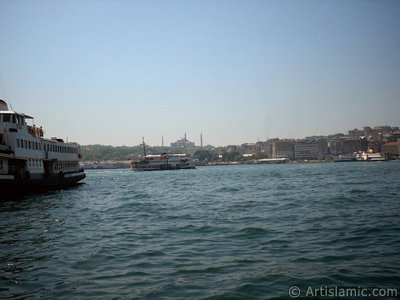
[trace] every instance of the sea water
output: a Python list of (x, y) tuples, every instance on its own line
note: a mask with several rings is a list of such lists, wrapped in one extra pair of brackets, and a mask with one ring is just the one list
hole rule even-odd
[(301, 296), (316, 296), (306, 291), (321, 289), (355, 287), (369, 289), (400, 289), (400, 161), (390, 162), (301, 164), (202, 167), (192, 170), (149, 172), (133, 172), (129, 170), (88, 170), (85, 184), (73, 188), (16, 198), (3, 199), (0, 203), (0, 298), (95, 299), (260, 299), (289, 298), (289, 289), (298, 288)]

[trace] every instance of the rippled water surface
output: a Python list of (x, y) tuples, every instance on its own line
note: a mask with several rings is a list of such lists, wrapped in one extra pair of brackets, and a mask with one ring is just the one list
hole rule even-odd
[(22, 199), (7, 199), (0, 202), (0, 298), (28, 298), (69, 299), (73, 298), (128, 299), (265, 299), (288, 297), (288, 288), (295, 285), (304, 290), (309, 286), (350, 286), (400, 288), (400, 161), (378, 163), (344, 163), (203, 167), (191, 170), (136, 173), (126, 170), (87, 171), (86, 184), (71, 189), (28, 196)]

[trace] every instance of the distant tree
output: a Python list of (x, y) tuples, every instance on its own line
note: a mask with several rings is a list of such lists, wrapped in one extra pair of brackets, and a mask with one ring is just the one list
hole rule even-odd
[(222, 160), (227, 162), (230, 161), (239, 161), (243, 159), (239, 152), (235, 151), (224, 151), (222, 154)]
[(139, 153), (139, 151), (142, 151), (142, 148), (137, 146), (135, 147), (119, 146), (117, 147), (101, 145), (85, 145), (81, 147), (81, 153), (83, 157), (83, 160), (90, 161), (118, 160), (125, 160), (129, 159), (129, 155), (135, 153)]
[(255, 154), (252, 156), (252, 159), (263, 159), (268, 158), (268, 154), (264, 152), (259, 152)]
[(198, 150), (193, 154), (193, 158), (197, 159), (200, 161), (215, 161), (219, 159), (219, 155), (215, 151), (200, 149), (202, 150)]

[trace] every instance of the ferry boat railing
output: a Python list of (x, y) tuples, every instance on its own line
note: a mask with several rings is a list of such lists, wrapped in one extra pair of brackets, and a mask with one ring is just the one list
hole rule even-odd
[(5, 153), (7, 154), (11, 153), (11, 147), (5, 144), (4, 137), (4, 135), (2, 134), (0, 134), (0, 153)]
[(0, 153), (5, 153), (7, 154), (11, 153), (11, 147), (7, 145), (3, 144), (0, 144)]
[(28, 126), (28, 131), (32, 136), (36, 137), (40, 137), (40, 138), (44, 136), (44, 132), (42, 128), (43, 127), (37, 128), (34, 124), (33, 126), (29, 125)]

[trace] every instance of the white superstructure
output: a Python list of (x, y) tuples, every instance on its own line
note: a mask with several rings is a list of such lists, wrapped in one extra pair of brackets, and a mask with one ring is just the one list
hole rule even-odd
[(42, 128), (27, 124), (26, 119), (34, 119), (27, 115), (10, 110), (7, 103), (3, 100), (0, 100), (0, 178), (2, 185), (6, 184), (10, 187), (12, 182), (14, 185), (33, 186), (38, 185), (42, 186), (49, 185), (61, 185), (75, 181), (79, 181), (85, 177), (84, 173), (79, 164), (80, 155), (79, 150), (79, 145), (75, 143), (66, 143), (61, 139), (54, 138), (48, 139), (44, 139), (44, 132)]

